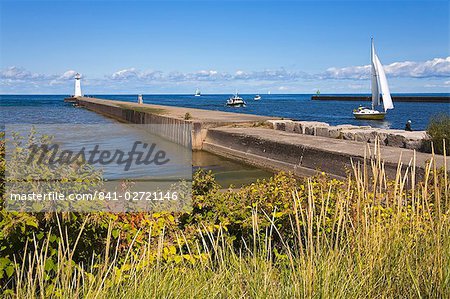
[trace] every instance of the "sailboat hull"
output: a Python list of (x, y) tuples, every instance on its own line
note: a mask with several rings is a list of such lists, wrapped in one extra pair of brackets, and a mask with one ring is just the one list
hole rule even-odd
[(385, 112), (374, 111), (370, 113), (360, 112), (353, 112), (353, 114), (356, 119), (369, 120), (382, 120), (384, 119), (386, 114)]

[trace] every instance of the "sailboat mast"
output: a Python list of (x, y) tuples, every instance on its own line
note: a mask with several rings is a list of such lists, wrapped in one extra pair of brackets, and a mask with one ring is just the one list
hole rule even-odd
[(375, 55), (373, 36), (371, 39), (371, 81), (372, 101), (372, 111), (376, 107), (374, 106), (379, 104), (379, 97), (378, 76), (375, 65), (374, 57)]

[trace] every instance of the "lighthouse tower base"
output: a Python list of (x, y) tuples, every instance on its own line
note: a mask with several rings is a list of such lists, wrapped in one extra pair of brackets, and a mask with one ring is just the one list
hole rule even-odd
[(82, 97), (81, 86), (81, 78), (80, 74), (77, 73), (75, 77), (75, 90), (74, 95), (75, 99), (77, 97)]

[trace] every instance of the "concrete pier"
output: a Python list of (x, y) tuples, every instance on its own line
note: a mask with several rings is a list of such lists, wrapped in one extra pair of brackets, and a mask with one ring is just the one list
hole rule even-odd
[[(138, 124), (152, 124), (167, 125), (169, 129), (177, 128), (180, 132), (152, 132), (162, 136), (176, 143), (188, 146), (192, 146), (192, 150), (201, 150), (203, 141), (205, 139), (207, 130), (211, 128), (233, 124), (261, 124), (274, 117), (272, 117), (216, 111), (179, 107), (157, 105), (141, 104), (121, 101), (82, 97), (70, 99), (78, 105), (123, 122)], [(191, 140), (192, 144), (187, 144), (187, 140)], [(191, 138), (186, 137), (191, 134)]]
[[(380, 149), (386, 173), (389, 177), (394, 178), (399, 160), (405, 165), (409, 165), (415, 155), (417, 175), (423, 175), (426, 161), (432, 158), (430, 154), (416, 152), (403, 147), (413, 147), (415, 143), (425, 136), (423, 132), (413, 132), (410, 136), (404, 132), (394, 132), (371, 131), (371, 127), (340, 126), (334, 127), (318, 122), (297, 122), (270, 117), (236, 113), (157, 105), (144, 104), (80, 97), (74, 101), (80, 106), (123, 122), (139, 124), (161, 124), (163, 129), (156, 133), (174, 142), (187, 146), (191, 146), (193, 150), (203, 150), (248, 164), (276, 171), (291, 171), (297, 176), (309, 176), (322, 171), (338, 178), (343, 178), (352, 167), (352, 162), (362, 162), (369, 152), (374, 152), (374, 139), (384, 135)], [(437, 154), (436, 159), (438, 168), (447, 163), (447, 169), (450, 169), (449, 162)]]

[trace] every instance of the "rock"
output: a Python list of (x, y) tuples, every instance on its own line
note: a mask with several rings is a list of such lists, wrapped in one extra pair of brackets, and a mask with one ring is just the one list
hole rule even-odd
[(334, 138), (336, 139), (341, 138), (341, 133), (342, 129), (341, 128), (331, 127), (329, 129), (329, 136), (330, 138)]
[(400, 130), (383, 130), (387, 136), (385, 144), (389, 146), (399, 147), (413, 149), (418, 149), (421, 147), (422, 141), (427, 138), (427, 133), (424, 131), (417, 131), (411, 132)]
[(376, 138), (380, 139), (381, 144), (384, 144), (384, 135), (380, 133), (377, 129), (371, 128), (361, 128), (359, 129), (353, 128), (349, 129), (342, 129), (340, 132), (340, 136), (342, 139), (349, 140), (364, 142), (373, 143), (378, 139)]
[(269, 123), (272, 128), (276, 130), (286, 131), (287, 124), (289, 124), (288, 126), (293, 128), (293, 123), (292, 125), (290, 124), (294, 122), (291, 120), (268, 120), (267, 123)]
[(299, 123), (299, 128), (296, 129), (302, 133), (302, 134), (311, 135), (316, 135), (316, 128), (319, 127), (328, 127), (330, 126), (328, 123), (311, 121), (302, 121), (297, 123)]
[(301, 122), (296, 121), (295, 123), (294, 121), (294, 132), (299, 134), (303, 134), (302, 128), (301, 126)]
[(353, 130), (372, 129), (374, 129), (372, 127), (368, 126), (364, 126), (344, 125), (340, 125), (336, 126), (330, 127), (329, 132), (329, 137), (332, 138), (336, 138), (350, 140), (355, 140), (354, 133), (350, 132)]
[(407, 139), (403, 136), (394, 132), (390, 133), (388, 133), (387, 136), (385, 144), (389, 146), (398, 147), (404, 148), (406, 145)]
[(354, 140), (357, 141), (372, 143), (375, 143), (375, 141), (377, 137), (377, 133), (375, 130), (371, 129), (360, 129), (358, 130), (354, 130), (355, 134), (354, 135)]
[(318, 136), (326, 137), (330, 138), (330, 128), (333, 128), (330, 126), (319, 126), (315, 128), (315, 135)]
[(292, 133), (295, 132), (295, 127), (296, 123), (293, 121), (289, 121), (285, 123), (285, 131), (288, 132)]

